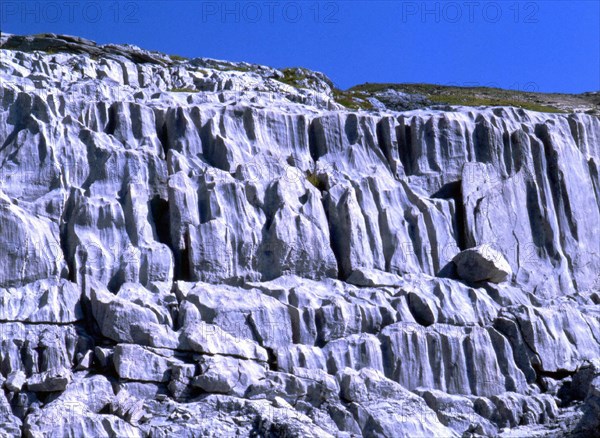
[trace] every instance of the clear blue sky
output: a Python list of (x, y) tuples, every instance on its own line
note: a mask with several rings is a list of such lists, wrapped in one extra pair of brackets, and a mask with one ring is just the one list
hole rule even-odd
[(579, 92), (600, 90), (600, 1), (445, 1), (433, 2), (411, 1), (290, 1), (282, 0), (248, 1), (38, 1), (4, 0), (0, 3), (1, 29), (6, 32), (22, 34), (48, 32), (78, 35), (104, 43), (130, 43), (146, 48), (190, 57), (199, 56), (258, 63), (279, 67), (302, 66), (324, 72), (341, 88), (365, 82), (418, 82), (465, 85), (487, 85), (544, 92)]

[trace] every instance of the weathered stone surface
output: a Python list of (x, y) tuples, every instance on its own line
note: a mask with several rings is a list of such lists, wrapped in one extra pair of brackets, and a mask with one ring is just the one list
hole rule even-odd
[(533, 367), (543, 372), (574, 372), (581, 365), (590, 360), (597, 358), (600, 354), (600, 344), (595, 340), (600, 338), (600, 315), (596, 306), (567, 306), (562, 305), (543, 308), (527, 306), (521, 306), (507, 310), (503, 310), (498, 321), (499, 330), (506, 328), (506, 333), (512, 333), (508, 326), (511, 322), (515, 323), (519, 329), (517, 336), (512, 336), (511, 343), (529, 357), (530, 362)]
[(42, 409), (38, 408), (29, 414), (24, 425), (25, 436), (45, 436), (55, 434), (63, 436), (95, 436), (104, 437), (119, 436), (138, 437), (142, 436), (137, 429), (116, 416), (103, 413), (113, 401), (115, 397), (111, 384), (105, 377), (97, 375), (86, 375), (86, 373), (76, 373), (72, 383), (56, 398), (50, 400)]
[[(34, 217), (15, 204), (11, 200), (0, 188), (0, 221), (3, 225), (0, 237), (0, 287), (22, 286), (39, 279), (66, 277), (68, 273), (67, 266), (63, 258), (60, 243), (57, 238), (59, 233), (57, 224), (46, 218)], [(22, 262), (27, 259), (27, 263)]]
[(527, 382), (524, 374), (514, 361), (512, 349), (507, 339), (492, 328), (472, 327), (459, 327), (442, 324), (437, 324), (427, 328), (414, 324), (397, 323), (386, 327), (379, 336), (382, 344), (383, 358), (387, 375), (410, 390), (421, 387), (434, 388), (453, 394), (468, 394), (489, 396), (509, 391), (526, 391)]
[[(288, 307), (277, 300), (255, 290), (198, 283), (188, 293), (184, 301), (191, 304), (197, 309), (201, 320), (219, 327), (233, 337), (240, 339), (250, 339), (262, 346), (272, 347), (291, 343), (293, 339), (293, 325)], [(201, 334), (203, 329), (210, 330), (210, 326), (200, 325), (197, 333)], [(187, 318), (181, 322), (184, 327), (192, 320)]]
[(250, 385), (255, 384), (260, 380), (264, 380), (265, 369), (265, 365), (254, 361), (222, 356), (204, 356), (199, 360), (200, 370), (199, 375), (194, 378), (192, 382), (193, 386), (201, 389), (206, 392), (211, 393), (233, 394), (239, 396), (243, 396)]
[(0, 364), (0, 370), (4, 376), (16, 371), (22, 371), (28, 376), (41, 373), (53, 369), (70, 369), (74, 366), (76, 355), (80, 348), (84, 350), (90, 339), (76, 329), (73, 325), (28, 324), (3, 322), (0, 326), (0, 356), (2, 360)]
[(126, 390), (121, 390), (113, 400), (110, 405), (110, 409), (113, 414), (121, 418), (136, 426), (143, 415), (143, 401), (131, 396)]
[(346, 280), (348, 283), (363, 287), (393, 286), (401, 284), (401, 279), (399, 276), (381, 271), (375, 270), (354, 270)]
[(4, 384), (7, 390), (13, 392), (19, 392), (25, 383), (27, 379), (25, 373), (22, 371), (14, 371), (8, 375)]
[(6, 321), (37, 323), (73, 323), (84, 318), (80, 304), (81, 292), (79, 287), (75, 284), (62, 279), (56, 280), (45, 279), (31, 283), (19, 288), (0, 289), (0, 319)]
[(175, 360), (168, 358), (137, 345), (127, 344), (119, 344), (116, 347), (112, 358), (115, 370), (122, 379), (143, 381), (146, 382), (168, 382), (170, 378), (171, 365)]
[(6, 436), (17, 436), (21, 433), (22, 423), (21, 419), (15, 415), (17, 412), (13, 412), (12, 408), (4, 393), (0, 393), (0, 425), (1, 429)]
[[(443, 392), (435, 390), (427, 390), (425, 391), (416, 391), (436, 414), (440, 422), (446, 426), (454, 430), (463, 430), (485, 436), (496, 436), (498, 432), (498, 426), (479, 414), (476, 409), (476, 403), (468, 397), (447, 394)], [(481, 402), (489, 400), (481, 399)]]
[(117, 342), (134, 342), (144, 345), (156, 347), (176, 348), (179, 342), (177, 336), (169, 326), (165, 324), (161, 314), (155, 311), (149, 303), (141, 303), (121, 298), (119, 294), (115, 295), (101, 287), (91, 287), (88, 295), (91, 306), (91, 310), (95, 320), (99, 326), (101, 333), (108, 338)]
[(347, 401), (351, 402), (349, 408), (355, 417), (363, 433), (367, 436), (377, 430), (382, 436), (393, 436), (399, 433), (408, 436), (457, 436), (455, 432), (440, 423), (434, 411), (429, 408), (421, 398), (411, 393), (398, 384), (387, 379), (379, 372), (369, 369), (364, 369), (359, 372), (347, 370), (337, 376), (343, 381), (343, 388), (342, 392)]
[(12, 436), (316, 436), (355, 437), (541, 435), (551, 430), (588, 437), (598, 428), (598, 369), (594, 362), (600, 355), (600, 207), (600, 120), (585, 114), (547, 114), (506, 107), (402, 110), (425, 104), (422, 97), (385, 90), (370, 99), (376, 111), (349, 111), (334, 101), (333, 83), (321, 73), (203, 59), (182, 60), (127, 45), (99, 45), (81, 38), (52, 35), (23, 37), (1, 34), (0, 39), (0, 379), (0, 429)]
[(62, 391), (66, 389), (67, 385), (71, 382), (72, 374), (70, 370), (63, 368), (56, 368), (58, 369), (53, 369), (37, 374), (35, 374), (27, 379), (27, 389), (34, 392), (49, 392)]
[(596, 376), (589, 384), (583, 407), (584, 415), (578, 423), (573, 433), (573, 436), (578, 437), (589, 436), (593, 437), (597, 436), (600, 429), (600, 377)]
[(268, 358), (267, 352), (258, 345), (248, 340), (238, 338), (221, 329), (218, 325), (207, 324), (201, 323), (186, 326), (184, 330), (184, 338), (187, 342), (192, 350), (200, 353), (212, 355), (224, 355), (259, 361), (266, 362)]

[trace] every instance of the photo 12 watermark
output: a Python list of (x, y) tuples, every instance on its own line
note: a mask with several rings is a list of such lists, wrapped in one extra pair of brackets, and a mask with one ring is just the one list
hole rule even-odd
[(273, 24), (279, 22), (291, 24), (312, 22), (322, 24), (334, 24), (339, 22), (340, 8), (340, 3), (331, 1), (323, 2), (287, 1), (283, 2), (277, 1), (263, 1), (259, 2), (251, 1), (203, 1), (201, 5), (201, 23), (217, 22), (222, 24), (229, 23), (252, 23)]
[(534, 24), (539, 22), (539, 12), (540, 8), (538, 2), (525, 1), (527, 2), (513, 1), (501, 2), (459, 1), (401, 1), (401, 23), (417, 22), (426, 23), (475, 23), (479, 22), (490, 23), (510, 22), (515, 23)]
[(86, 23), (93, 24), (102, 22), (116, 24), (136, 24), (140, 22), (140, 3), (132, 1), (70, 1), (3, 1), (0, 5), (0, 23), (4, 24), (63, 23)]

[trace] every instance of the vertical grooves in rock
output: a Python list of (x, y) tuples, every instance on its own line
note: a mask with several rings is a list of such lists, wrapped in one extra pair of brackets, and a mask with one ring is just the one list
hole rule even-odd
[(328, 226), (329, 232), (329, 244), (332, 251), (336, 260), (338, 271), (338, 279), (343, 280), (346, 276), (343, 267), (341, 251), (338, 240), (337, 240), (334, 226), (333, 225), (333, 219), (329, 216), (331, 216), (331, 210), (332, 206), (330, 204), (333, 202), (329, 193), (324, 193), (322, 196), (322, 203), (324, 210)]
[(435, 193), (431, 195), (432, 198), (436, 198), (450, 200), (454, 201), (455, 214), (453, 223), (453, 227), (456, 238), (457, 246), (461, 251), (467, 248), (467, 234), (466, 211), (466, 207), (463, 200), (462, 189), (462, 180), (451, 182), (446, 184)]
[(388, 118), (382, 118), (377, 122), (376, 126), (376, 130), (377, 142), (381, 150), (385, 157), (391, 172), (395, 175), (397, 171), (395, 162), (392, 153), (394, 149), (391, 136), (391, 127), (390, 129), (391, 120)]
[(457, 245), (461, 251), (467, 249), (467, 241), (468, 225), (466, 219), (466, 207), (463, 196), (462, 191), (462, 183), (460, 183), (454, 196), (456, 216), (455, 219), (455, 231), (457, 238)]
[(174, 248), (171, 245), (170, 247), (174, 257), (174, 281), (192, 281), (191, 275), (192, 269), (190, 265), (190, 245), (191, 243), (189, 234), (189, 230), (186, 230), (184, 236), (184, 248), (180, 249)]
[[(546, 175), (550, 183), (550, 189), (555, 212), (565, 211), (566, 224), (570, 232), (570, 238), (577, 239), (577, 230), (570, 209), (568, 194), (565, 186), (564, 178), (559, 167), (558, 158), (558, 153), (553, 147), (548, 126), (538, 124), (535, 128), (535, 134), (542, 142), (546, 163)], [(573, 264), (573, 257), (566, 248), (567, 244), (564, 231), (559, 234), (559, 239), (562, 249), (562, 253), (567, 262), (572, 283), (574, 288), (577, 289), (577, 282), (574, 275), (575, 271)], [(561, 223), (560, 217), (556, 217), (560, 227)]]
[[(413, 148), (412, 144), (414, 140), (412, 134), (412, 119), (407, 119), (404, 117), (399, 117), (399, 124), (396, 128), (398, 143), (398, 151), (399, 157), (403, 165), (404, 171), (407, 176), (413, 175)], [(406, 122), (410, 122), (407, 125)]]
[(156, 195), (149, 202), (149, 210), (152, 222), (154, 224), (156, 232), (156, 236), (159, 242), (168, 246), (173, 253), (174, 250), (171, 245), (170, 230), (171, 226), (170, 221), (169, 208), (168, 201), (164, 200), (160, 196)]
[(59, 230), (59, 240), (64, 259), (67, 264), (69, 275), (68, 280), (75, 283), (78, 277), (75, 266), (74, 255), (70, 253), (68, 234), (69, 218), (71, 218), (73, 213), (73, 189), (66, 200), (62, 216), (60, 219)]
[(494, 149), (494, 127), (486, 120), (484, 116), (480, 114), (477, 118), (473, 135), (474, 139), (474, 148), (476, 161), (487, 163), (492, 163), (494, 159), (491, 154)]
[(316, 164), (320, 156), (317, 136), (316, 129), (316, 124), (321, 122), (316, 118), (311, 120), (308, 127), (308, 131), (309, 151), (311, 157), (316, 166)]
[(169, 139), (167, 127), (167, 123), (163, 120), (160, 125), (161, 126), (157, 126), (157, 137), (161, 144), (162, 148), (165, 157), (166, 159), (167, 155), (169, 148)]
[(594, 193), (599, 212), (600, 212), (600, 177), (598, 167), (593, 158), (588, 158), (588, 166), (594, 190)]
[(109, 135), (114, 135), (116, 129), (117, 117), (118, 117), (117, 112), (117, 107), (118, 105), (115, 101), (108, 109), (108, 119), (107, 124), (105, 129), (105, 133)]

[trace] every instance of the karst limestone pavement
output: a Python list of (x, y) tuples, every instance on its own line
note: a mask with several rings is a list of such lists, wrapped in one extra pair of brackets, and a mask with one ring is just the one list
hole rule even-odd
[(600, 120), (592, 115), (539, 113), (511, 107), (420, 109), (400, 113), (385, 109), (351, 111), (335, 101), (332, 83), (322, 74), (300, 69), (296, 84), (276, 68), (198, 58), (185, 61), (123, 44), (102, 46), (79, 38), (51, 35), (28, 37), (2, 35), (0, 73), (0, 428), (5, 436), (48, 437), (198, 437), (203, 436), (364, 437), (555, 436), (593, 436), (599, 432), (600, 380)]

